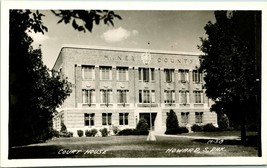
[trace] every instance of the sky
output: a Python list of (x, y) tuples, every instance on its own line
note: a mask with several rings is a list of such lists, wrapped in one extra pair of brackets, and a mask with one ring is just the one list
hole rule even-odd
[(48, 32), (43, 35), (40, 33), (37, 34), (33, 33), (29, 35), (33, 37), (34, 41), (33, 45), (35, 48), (41, 44), (44, 64), (48, 66), (48, 68), (52, 68), (61, 49), (62, 45), (68, 44), (109, 47), (145, 49), (150, 49), (187, 52), (201, 52), (196, 46), (201, 44), (200, 37), (206, 37), (204, 27), (209, 21), (215, 22), (215, 19), (213, 11), (175, 11), (151, 10), (133, 11), (127, 10), (113, 11), (122, 17), (122, 20), (116, 19), (114, 21), (114, 27), (111, 25), (106, 25), (102, 22), (98, 25), (94, 25), (92, 32), (81, 32), (74, 30), (71, 24), (56, 23), (61, 19), (48, 10), (41, 10), (40, 12), (44, 14), (43, 20), (43, 24), (48, 28)]

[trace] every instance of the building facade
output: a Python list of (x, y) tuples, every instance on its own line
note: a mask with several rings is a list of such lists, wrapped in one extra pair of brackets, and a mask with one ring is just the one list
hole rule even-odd
[(170, 51), (146, 50), (95, 47), (67, 45), (62, 47), (59, 55), (54, 65), (53, 69), (58, 71), (72, 83), (72, 93), (58, 110), (58, 114), (53, 119), (54, 129), (60, 130), (62, 121), (66, 125), (67, 129), (72, 132), (77, 136), (77, 130), (89, 130), (93, 128), (100, 129), (105, 127), (111, 130), (115, 126), (121, 130), (127, 128), (135, 128), (140, 118), (144, 118), (157, 134), (163, 134), (166, 130), (166, 118), (171, 109), (176, 113), (178, 120), (180, 126), (184, 126), (190, 129), (193, 124), (203, 124), (212, 123), (217, 127), (217, 113), (209, 111), (212, 101), (205, 96), (205, 90), (203, 87), (203, 74), (197, 70), (200, 64), (199, 59), (200, 53), (182, 53)]

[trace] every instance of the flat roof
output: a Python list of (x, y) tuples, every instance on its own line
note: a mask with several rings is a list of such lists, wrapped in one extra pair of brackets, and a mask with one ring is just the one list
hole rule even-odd
[(90, 46), (86, 45), (68, 44), (63, 44), (61, 47), (61, 51), (64, 48), (71, 48), (84, 49), (101, 50), (117, 51), (128, 52), (138, 52), (145, 53), (143, 52), (156, 53), (174, 54), (183, 55), (201, 55), (205, 53), (199, 52), (186, 52), (180, 51), (162, 50), (146, 49), (128, 48), (111, 47), (105, 46)]

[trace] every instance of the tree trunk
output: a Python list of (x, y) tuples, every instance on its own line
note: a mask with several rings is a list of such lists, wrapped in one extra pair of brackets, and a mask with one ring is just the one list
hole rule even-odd
[(241, 141), (244, 146), (246, 143), (246, 127), (244, 123), (242, 123), (241, 126)]

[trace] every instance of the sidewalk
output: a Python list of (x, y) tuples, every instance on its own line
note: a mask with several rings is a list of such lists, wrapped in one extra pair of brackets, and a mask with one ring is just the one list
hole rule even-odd
[(172, 137), (178, 137), (176, 138), (180, 137), (182, 138), (197, 139), (216, 139), (231, 140), (240, 140), (240, 137), (238, 136), (223, 136), (213, 137), (201, 136), (197, 136), (181, 135), (172, 135), (160, 134), (156, 134), (156, 136)]

